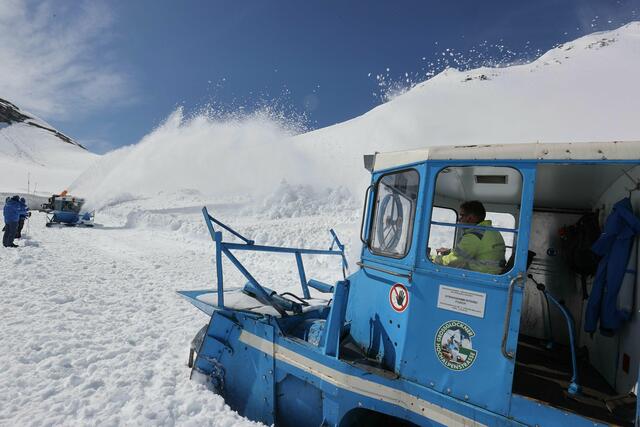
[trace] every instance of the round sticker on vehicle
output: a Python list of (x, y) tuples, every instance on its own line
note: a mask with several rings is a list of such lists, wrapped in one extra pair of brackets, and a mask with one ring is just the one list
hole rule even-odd
[(389, 295), (389, 299), (391, 307), (397, 312), (401, 313), (401, 312), (405, 311), (408, 306), (409, 302), (409, 294), (407, 289), (403, 284), (395, 283), (391, 288)]
[(449, 369), (457, 371), (461, 371), (467, 369), (473, 364), (477, 357), (477, 351), (472, 348), (472, 339), (475, 335), (474, 331), (465, 323), (457, 320), (452, 320), (443, 324), (438, 330), (435, 337), (435, 351), (438, 358), (443, 365)]

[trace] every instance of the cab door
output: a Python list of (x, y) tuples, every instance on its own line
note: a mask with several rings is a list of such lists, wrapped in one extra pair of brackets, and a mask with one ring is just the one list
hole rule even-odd
[[(508, 414), (509, 410), (523, 286), (525, 274), (535, 175), (535, 169), (530, 164), (477, 162), (429, 162), (426, 173), (429, 183), (425, 191), (423, 214), (416, 244), (420, 251), (416, 258), (416, 267), (411, 286), (412, 309), (407, 320), (407, 337), (401, 365), (401, 375), (445, 394), (500, 414)], [(507, 247), (502, 260), (484, 258), (481, 262), (445, 264), (443, 260), (436, 259), (436, 246), (447, 236), (453, 236), (450, 241), (454, 251), (465, 234), (471, 232), (479, 239), (492, 237), (495, 241), (499, 232)], [(508, 225), (495, 216), (490, 225), (465, 224), (455, 221), (446, 221), (438, 216), (436, 206), (456, 211), (463, 201), (479, 200), (487, 211), (512, 215), (514, 220)], [(498, 272), (496, 262), (502, 264)], [(494, 243), (492, 247), (499, 247), (499, 243)]]
[(367, 216), (363, 221), (362, 239), (363, 244), (360, 270), (349, 277), (350, 287), (346, 317), (350, 338), (366, 357), (374, 364), (391, 375), (399, 371), (402, 350), (404, 346), (406, 322), (402, 321), (408, 315), (411, 287), (411, 280), (415, 267), (415, 260), (419, 251), (416, 242), (416, 227), (422, 217), (422, 209), (426, 183), (425, 176), (426, 168), (423, 163), (392, 170), (388, 170), (375, 173), (369, 193)]

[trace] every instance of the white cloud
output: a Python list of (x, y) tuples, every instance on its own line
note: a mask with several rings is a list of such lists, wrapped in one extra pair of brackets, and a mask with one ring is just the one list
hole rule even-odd
[(37, 2), (29, 0), (0, 0), (0, 98), (6, 98), (24, 109), (40, 115), (44, 118), (64, 120), (76, 115), (93, 111), (112, 103), (118, 103), (129, 99), (130, 82), (108, 57), (110, 38), (109, 32), (114, 18), (104, 3), (93, 1), (56, 2), (51, 0)]

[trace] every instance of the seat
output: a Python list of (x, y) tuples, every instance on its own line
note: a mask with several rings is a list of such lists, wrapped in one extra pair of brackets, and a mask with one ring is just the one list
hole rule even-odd
[[(514, 248), (502, 272), (502, 274), (504, 274), (510, 271), (513, 267), (515, 259), (515, 248)], [(534, 258), (537, 255), (535, 251), (528, 250), (526, 269), (525, 271), (527, 271), (532, 263)]]

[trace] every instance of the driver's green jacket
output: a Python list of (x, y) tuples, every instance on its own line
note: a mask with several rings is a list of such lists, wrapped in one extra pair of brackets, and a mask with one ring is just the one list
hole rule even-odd
[[(464, 229), (461, 239), (448, 255), (441, 256), (437, 256), (434, 261), (438, 264), (492, 274), (501, 274), (505, 264), (505, 242), (501, 235), (498, 231), (477, 229)], [(491, 227), (493, 223), (489, 220), (485, 220), (477, 224), (479, 226)]]

